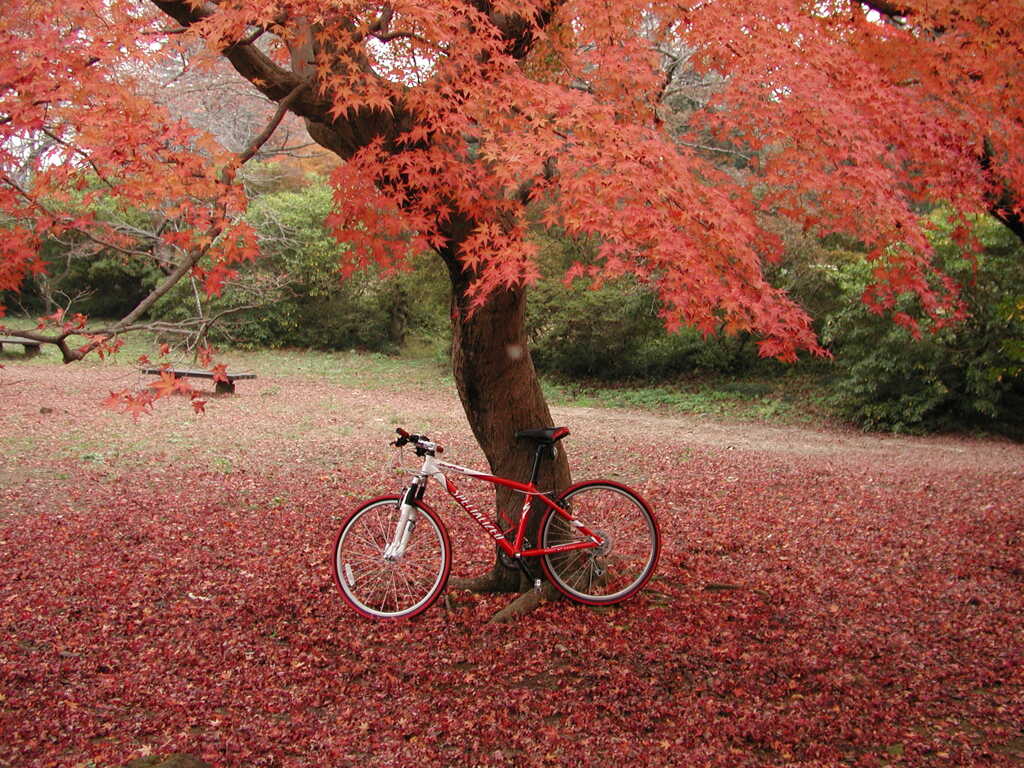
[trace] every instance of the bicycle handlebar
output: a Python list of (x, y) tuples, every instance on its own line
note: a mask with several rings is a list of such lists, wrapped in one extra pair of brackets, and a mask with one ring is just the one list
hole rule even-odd
[(401, 428), (396, 428), (396, 432), (400, 437), (389, 444), (399, 448), (411, 443), (414, 444), (417, 455), (434, 454), (443, 452), (443, 447), (433, 442), (425, 435), (412, 434)]

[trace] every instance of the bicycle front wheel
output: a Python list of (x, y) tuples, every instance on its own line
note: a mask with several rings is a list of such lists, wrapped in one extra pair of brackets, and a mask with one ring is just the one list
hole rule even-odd
[(346, 602), (364, 616), (380, 619), (393, 619), (416, 616), (430, 606), (444, 589), (451, 566), (451, 549), (448, 533), (434, 511), (418, 503), (414, 504), (416, 512), (403, 552), (397, 555), (389, 551), (399, 522), (401, 505), (400, 497), (383, 497), (366, 503), (352, 514), (343, 525), (337, 537), (334, 552), (334, 578)]
[(610, 481), (589, 481), (570, 487), (556, 502), (570, 514), (571, 520), (550, 508), (541, 523), (541, 548), (548, 548), (593, 541), (581, 532), (577, 523), (598, 535), (604, 543), (597, 547), (576, 549), (545, 555), (540, 559), (545, 575), (556, 588), (571, 599), (590, 605), (607, 605), (625, 600), (641, 589), (654, 572), (660, 552), (660, 535), (655, 518), (646, 502), (631, 489)]

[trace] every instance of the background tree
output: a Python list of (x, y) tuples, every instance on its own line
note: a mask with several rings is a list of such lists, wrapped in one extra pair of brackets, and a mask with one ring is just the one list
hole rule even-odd
[[(511, 439), (516, 429), (551, 423), (523, 332), (525, 289), (537, 275), (527, 216), (597, 246), (593, 260), (567, 273), (600, 283), (629, 274), (656, 287), (665, 325), (758, 334), (761, 355), (793, 359), (800, 348), (820, 352), (806, 313), (763, 278), (762, 265), (781, 256), (780, 240), (762, 224), (764, 215), (788, 217), (818, 235), (840, 232), (863, 242), (873, 269), (865, 298), (878, 313), (894, 310), (902, 293), (916, 294), (925, 314), (941, 326), (961, 313), (952, 283), (933, 276), (917, 206), (942, 199), (963, 215), (992, 209), (1010, 224), (1021, 212), (1024, 166), (1019, 156), (1024, 122), (1019, 91), (1021, 33), (1017, 3), (970, 1), (903, 5), (721, 0), (705, 3), (560, 0), (343, 2), (235, 0), (89, 0), (53, 9), (28, 0), (9, 0), (0, 13), (0, 206), (8, 222), (0, 259), (0, 289), (16, 289), (25, 275), (45, 268), (38, 254), (40, 233), (73, 230), (132, 255), (137, 246), (90, 216), (62, 216), (58, 203), (95, 180), (123, 204), (161, 211), (176, 226), (159, 240), (175, 247), (175, 264), (150, 296), (82, 349), (129, 329), (184, 275), (197, 275), (216, 293), (237, 262), (255, 257), (253, 234), (238, 216), (245, 205), (236, 170), (260, 148), (288, 112), (303, 119), (311, 138), (346, 161), (332, 175), (335, 209), (328, 221), (339, 238), (350, 243), (342, 268), (400, 266), (412, 253), (432, 249), (447, 267), (452, 288), (453, 370), (469, 422), (495, 472), (522, 476), (529, 466), (528, 450)], [(278, 108), (265, 129), (240, 151), (230, 152), (153, 102), (145, 73), (198, 48), (220, 56)], [(666, 131), (665, 97), (683, 70), (674, 51), (686, 51), (686, 64), (711, 87)], [(66, 343), (77, 327), (65, 324), (55, 330), (25, 333), (60, 345), (68, 361), (83, 354)], [(564, 458), (543, 481), (556, 487), (569, 481)], [(720, 164), (729, 152), (743, 157), (742, 168)], [(53, 139), (43, 152), (32, 152), (40, 134)], [(913, 318), (896, 310), (895, 321), (916, 329)]]

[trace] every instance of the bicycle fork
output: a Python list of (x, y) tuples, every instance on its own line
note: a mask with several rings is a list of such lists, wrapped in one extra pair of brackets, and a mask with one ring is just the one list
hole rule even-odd
[(418, 486), (412, 483), (403, 495), (398, 519), (391, 542), (386, 546), (383, 555), (384, 559), (389, 562), (394, 562), (400, 559), (404, 555), (418, 518), (418, 513), (415, 506), (410, 502), (416, 497)]

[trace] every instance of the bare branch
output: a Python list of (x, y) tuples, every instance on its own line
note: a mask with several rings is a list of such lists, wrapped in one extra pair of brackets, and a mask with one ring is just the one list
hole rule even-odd
[(736, 150), (708, 145), (694, 143), (683, 141), (677, 141), (680, 145), (704, 151), (726, 154), (738, 157), (748, 161), (752, 160), (751, 156)]
[(409, 39), (414, 40), (426, 46), (431, 47), (440, 52), (444, 52), (443, 48), (429, 41), (425, 38), (415, 33), (398, 31), (386, 33), (375, 33), (370, 35), (381, 42), (389, 42), (400, 39)]
[(265, 128), (238, 157), (238, 163), (243, 164), (253, 157), (266, 142), (280, 124), (285, 115), (300, 95), (307, 87), (307, 83), (303, 81), (295, 86), (287, 96), (279, 102), (277, 110)]

